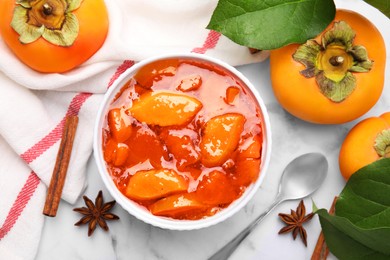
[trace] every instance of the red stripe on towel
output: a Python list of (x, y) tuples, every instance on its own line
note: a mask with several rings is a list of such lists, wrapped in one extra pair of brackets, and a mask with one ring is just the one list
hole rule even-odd
[[(32, 162), (50, 148), (54, 144), (61, 139), (64, 125), (67, 115), (77, 115), (85, 101), (93, 94), (87, 93), (80, 93), (75, 95), (69, 105), (67, 110), (66, 115), (56, 126), (53, 130), (39, 141), (20, 156), (24, 160), (28, 163)], [(11, 209), (10, 210), (4, 223), (0, 230), (0, 240), (10, 231), (16, 222), (23, 210), (30, 200), (31, 197), (37, 188), (40, 181), (39, 177), (33, 172), (31, 172), (26, 182), (21, 190), (18, 195)]]
[(191, 51), (193, 52), (201, 54), (204, 54), (207, 50), (215, 48), (220, 38), (221, 34), (215, 31), (211, 30), (212, 31), (209, 31), (208, 35), (202, 47), (195, 48)]
[[(41, 155), (61, 138), (62, 133), (66, 117), (65, 116), (57, 125), (53, 130), (39, 141), (20, 156), (25, 162), (29, 164)], [(78, 93), (72, 100), (68, 108), (66, 115), (76, 115), (78, 114), (81, 107), (84, 103), (92, 94), (88, 93)]]
[(135, 64), (135, 62), (131, 60), (125, 60), (117, 69), (115, 73), (111, 78), (108, 84), (108, 88), (112, 87), (111, 86), (118, 77), (124, 72)]
[[(30, 199), (37, 188), (40, 181), (39, 177), (33, 172), (31, 172), (26, 182), (18, 195), (5, 220), (5, 221), (0, 229), (0, 240), (12, 229), (24, 209), (30, 200)], [(41, 155), (61, 138), (62, 132), (66, 117), (64, 117), (51, 132), (22, 154), (19, 156), (29, 164)], [(68, 108), (66, 115), (77, 115), (85, 101), (93, 94), (89, 93), (78, 93), (72, 100)], [(120, 75), (134, 64), (134, 61), (130, 61), (126, 60), (118, 67), (115, 73), (110, 80), (108, 86), (109, 88)]]
[(26, 182), (19, 193), (5, 220), (0, 230), (0, 240), (10, 231), (18, 219), (22, 212), (25, 207), (34, 193), (40, 182), (39, 177), (33, 172), (31, 172)]

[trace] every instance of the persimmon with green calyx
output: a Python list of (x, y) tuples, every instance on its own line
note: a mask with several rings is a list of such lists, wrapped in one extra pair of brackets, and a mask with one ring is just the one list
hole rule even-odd
[(109, 24), (107, 11), (103, 0), (4, 0), (0, 9), (0, 33), (5, 42), (11, 50), (22, 62), (36, 71), (48, 73), (60, 73), (68, 71), (78, 66), (84, 62), (100, 49), (106, 38)]
[(342, 176), (347, 180), (349, 179), (351, 175), (361, 168), (383, 158), (390, 158), (390, 112), (387, 112), (378, 117), (370, 117), (360, 122), (350, 130), (342, 144), (339, 155), (339, 165)]
[(366, 113), (377, 101), (381, 95), (384, 83), (384, 73), (386, 58), (386, 51), (384, 41), (380, 32), (370, 21), (356, 12), (345, 10), (337, 10), (334, 22), (330, 24), (326, 30), (315, 39), (307, 41), (304, 45), (293, 44), (271, 51), (270, 58), (271, 80), (274, 93), (281, 106), (293, 115), (299, 118), (310, 122), (322, 124), (335, 124), (344, 123), (355, 119)]

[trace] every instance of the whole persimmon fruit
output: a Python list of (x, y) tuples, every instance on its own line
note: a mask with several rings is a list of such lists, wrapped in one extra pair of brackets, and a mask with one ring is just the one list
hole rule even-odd
[(384, 158), (390, 158), (390, 112), (387, 112), (378, 117), (370, 117), (360, 122), (351, 129), (347, 135), (341, 147), (339, 155), (339, 163), (341, 174), (347, 181), (352, 174), (361, 168), (377, 160)]
[(0, 30), (1, 36), (6, 44), (11, 50), (22, 62), (36, 71), (48, 73), (60, 73), (68, 71), (78, 66), (90, 58), (94, 53), (98, 51), (103, 44), (107, 36), (109, 23), (107, 10), (103, 0), (22, 0), (18, 1), (14, 0), (4, 0), (1, 2), (0, 15)]
[(303, 45), (293, 44), (271, 51), (270, 58), (271, 80), (274, 93), (281, 106), (290, 113), (299, 118), (313, 123), (326, 124), (335, 124), (344, 123), (355, 119), (366, 113), (377, 101), (381, 95), (384, 83), (384, 76), (386, 56), (385, 44), (381, 34), (375, 26), (367, 19), (356, 12), (345, 10), (337, 10), (334, 21), (315, 39), (309, 40)]

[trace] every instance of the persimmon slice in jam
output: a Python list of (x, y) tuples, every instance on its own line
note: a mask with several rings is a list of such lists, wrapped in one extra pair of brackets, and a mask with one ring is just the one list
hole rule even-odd
[(203, 177), (199, 184), (195, 193), (197, 198), (204, 203), (210, 205), (219, 205), (228, 204), (232, 202), (233, 200), (237, 198), (238, 192), (234, 188), (226, 174), (222, 172), (216, 170), (211, 172), (207, 175)]
[(224, 99), (227, 104), (233, 104), (236, 98), (238, 94), (239, 96), (240, 90), (239, 88), (234, 86), (229, 86), (226, 91), (226, 95), (225, 99)]
[(240, 197), (247, 187), (257, 180), (260, 171), (263, 137), (261, 111), (257, 103), (244, 83), (230, 72), (217, 65), (202, 61), (184, 58), (157, 61), (142, 67), (122, 88), (110, 105), (103, 130), (103, 152), (107, 167), (114, 182), (123, 194), (155, 215), (179, 219), (201, 219), (215, 214)]
[(255, 136), (247, 138), (244, 142), (244, 144), (239, 149), (238, 161), (242, 158), (242, 159), (249, 158), (259, 159), (261, 155), (262, 141), (262, 137), (259, 135), (255, 135)]
[(197, 136), (196, 132), (192, 131), (189, 129), (178, 130), (172, 129), (167, 129), (162, 131), (160, 137), (167, 146), (169, 152), (174, 156), (177, 161), (176, 167), (181, 170), (185, 167), (197, 163), (200, 159), (200, 155), (195, 146), (193, 141), (197, 142)]
[(185, 179), (173, 170), (163, 169), (162, 170), (158, 170), (140, 171), (136, 172), (130, 179), (127, 185), (126, 192), (126, 196), (138, 200), (152, 200), (162, 198), (174, 193), (176, 193), (187, 190), (188, 185)]
[(152, 86), (154, 81), (158, 81), (162, 79), (162, 77), (167, 76), (174, 76), (176, 73), (179, 62), (175, 59), (169, 59), (158, 62), (149, 64), (142, 67), (134, 77), (137, 82), (142, 86), (145, 88), (151, 88)]
[(132, 128), (130, 122), (128, 118), (125, 114), (122, 114), (121, 110), (118, 108), (117, 108), (110, 110), (108, 113), (108, 122), (109, 128), (113, 137), (119, 142), (123, 142), (127, 140), (130, 136), (132, 131)]
[[(150, 206), (150, 210), (154, 215), (165, 216), (181, 219), (192, 219), (195, 215), (195, 217), (200, 214), (204, 215), (209, 207), (197, 200), (190, 194), (175, 194), (177, 195), (172, 195), (164, 198), (156, 202)], [(193, 214), (186, 215), (191, 212)]]
[(132, 134), (126, 142), (129, 148), (129, 155), (126, 162), (126, 166), (129, 167), (136, 165), (140, 163), (146, 162), (154, 167), (161, 168), (162, 161), (170, 159), (166, 147), (164, 144), (152, 130), (147, 126), (140, 124), (133, 127)]
[(240, 186), (246, 186), (253, 182), (253, 179), (257, 179), (258, 177), (260, 165), (260, 159), (247, 158), (241, 160), (237, 162), (236, 167), (236, 172), (234, 180), (235, 183)]
[(129, 110), (133, 117), (139, 121), (151, 125), (167, 126), (178, 125), (182, 125), (191, 121), (202, 107), (202, 104), (195, 98), (186, 95), (167, 92), (158, 92), (156, 93), (147, 93), (141, 96), (139, 100), (134, 102), (132, 106)]
[(227, 160), (236, 148), (240, 140), (240, 137), (244, 127), (245, 119), (243, 115), (236, 113), (229, 113), (218, 116), (211, 118), (206, 124), (203, 130), (203, 136), (201, 142), (200, 141), (201, 158), (203, 164), (208, 167), (220, 166)]
[(104, 157), (106, 161), (111, 163), (115, 166), (120, 166), (124, 164), (125, 164), (129, 154), (129, 149), (127, 145), (123, 143), (119, 143), (114, 140), (115, 139), (111, 139), (107, 142)]
[(179, 90), (185, 92), (194, 90), (198, 89), (201, 85), (202, 84), (202, 80), (200, 76), (198, 75), (191, 75), (181, 80), (180, 84), (177, 86), (177, 90)]

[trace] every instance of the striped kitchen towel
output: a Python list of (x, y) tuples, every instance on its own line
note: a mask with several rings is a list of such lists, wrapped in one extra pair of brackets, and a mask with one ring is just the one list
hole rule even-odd
[(53, 73), (47, 74), (39, 73), (24, 65), (8, 48), (0, 36), (0, 221), (0, 259), (33, 259), (36, 254), (44, 221), (44, 217), (42, 213), (47, 187), (50, 181), (60, 141), (66, 115), (79, 115), (79, 123), (62, 198), (70, 203), (74, 203), (85, 186), (85, 168), (92, 149), (92, 138), (95, 116), (102, 96), (119, 75), (138, 61), (158, 54), (191, 52), (200, 53), (221, 59), (232, 65), (246, 64), (264, 60), (268, 54), (262, 53), (251, 55), (247, 48), (237, 45), (218, 33), (205, 28), (217, 3), (217, 0), (159, 0), (111, 0), (106, 2), (110, 23), (108, 36), (102, 48), (92, 57), (79, 67), (62, 74)]

